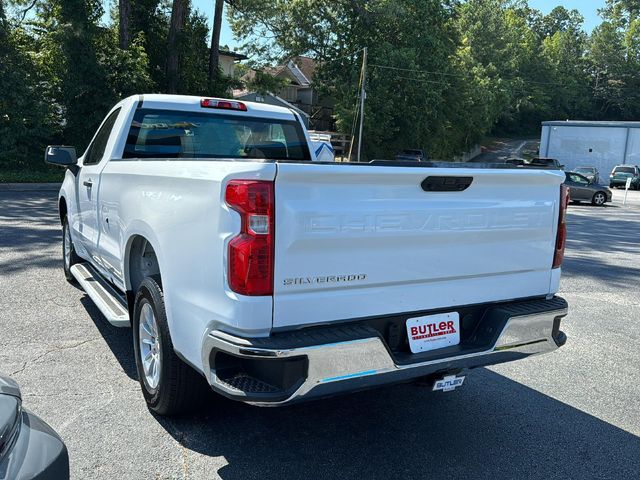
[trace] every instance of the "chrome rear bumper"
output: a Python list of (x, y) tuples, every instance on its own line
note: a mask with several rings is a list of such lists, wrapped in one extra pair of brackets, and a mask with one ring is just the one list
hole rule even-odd
[[(245, 339), (215, 330), (206, 335), (203, 346), (203, 364), (208, 381), (214, 390), (234, 399), (257, 405), (268, 406), (281, 405), (312, 398), (359, 390), (379, 385), (404, 381), (432, 374), (447, 373), (519, 359), (532, 355), (551, 352), (563, 345), (567, 338), (559, 329), (560, 319), (567, 314), (567, 303), (558, 296), (549, 301), (539, 300), (532, 301), (537, 307), (528, 312), (527, 303), (520, 302), (500, 311), (510, 312), (495, 340), (489, 348), (443, 357), (429, 358), (422, 361), (418, 355), (409, 363), (399, 363), (377, 331), (356, 325), (349, 325), (319, 333), (329, 341), (319, 342), (318, 335), (308, 335), (303, 331), (276, 339)], [(293, 368), (296, 373), (278, 388), (257, 378), (287, 378), (287, 373), (268, 373), (273, 368), (262, 366), (270, 362), (278, 369), (286, 368), (287, 361), (300, 363)], [(540, 310), (540, 302), (549, 302), (548, 308)], [(259, 373), (253, 378), (251, 371)], [(225, 366), (234, 364), (232, 370)]]

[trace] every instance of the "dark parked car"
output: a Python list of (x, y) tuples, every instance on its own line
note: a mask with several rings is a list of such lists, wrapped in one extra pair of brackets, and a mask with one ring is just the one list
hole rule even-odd
[(395, 159), (398, 161), (406, 161), (421, 162), (429, 160), (423, 150), (415, 149), (406, 149), (401, 151), (396, 155)]
[(573, 171), (584, 176), (588, 179), (593, 183), (598, 184), (600, 183), (600, 177), (598, 169), (594, 167), (590, 166), (586, 166), (582, 167), (578, 167)]
[(7, 377), (0, 376), (0, 480), (26, 480), (30, 479), (47, 480), (69, 480), (69, 461), (66, 447), (63, 442), (53, 429), (37, 416), (22, 407), (22, 403), (20, 390), (16, 382)]
[(631, 178), (631, 182), (630, 189), (640, 190), (640, 168), (635, 165), (617, 165), (610, 174), (609, 186), (613, 188), (616, 187), (620, 187), (624, 188), (628, 177)]
[(533, 166), (550, 167), (554, 167), (558, 169), (564, 169), (564, 165), (561, 165), (557, 159), (536, 157), (537, 158), (533, 158), (526, 163)]
[(526, 165), (526, 161), (524, 159), (520, 158), (510, 158), (506, 160), (505, 159), (505, 163), (517, 166), (522, 166)]
[(588, 201), (597, 206), (603, 206), (606, 202), (610, 202), (612, 198), (612, 193), (606, 186), (600, 185), (590, 181), (584, 176), (575, 172), (565, 172), (566, 178), (564, 183), (569, 187), (570, 193), (570, 200), (574, 202)]

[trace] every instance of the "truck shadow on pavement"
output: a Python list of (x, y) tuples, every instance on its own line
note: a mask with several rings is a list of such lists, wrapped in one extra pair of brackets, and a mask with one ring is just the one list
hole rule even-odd
[[(222, 478), (226, 480), (271, 479), (356, 479), (429, 478), (494, 479), (552, 478), (575, 479), (598, 478), (636, 478), (640, 465), (640, 438), (605, 421), (482, 367), (471, 372), (464, 387), (452, 393), (431, 393), (428, 388), (410, 384), (400, 385), (280, 408), (260, 408), (242, 404), (211, 394), (208, 408), (196, 415), (168, 418), (155, 416), (156, 420), (185, 450), (194, 478)], [(137, 379), (130, 329), (111, 327), (88, 298), (81, 300), (117, 360), (130, 378)], [(223, 457), (228, 464), (216, 471), (206, 469), (206, 477), (195, 473), (208, 463), (198, 456)]]
[(128, 377), (137, 381), (138, 380), (133, 349), (131, 328), (123, 328), (115, 327), (108, 322), (86, 293), (80, 300), (80, 301), (103, 338), (121, 367)]
[[(269, 409), (248, 406), (221, 399), (201, 416), (178, 419), (158, 419), (159, 423), (185, 448), (203, 455), (224, 457), (228, 464), (216, 472), (226, 480), (311, 478), (315, 479), (434, 478), (512, 479), (519, 478), (635, 478), (640, 467), (640, 438), (595, 417), (486, 369), (479, 369), (468, 377), (469, 384), (454, 393), (436, 394), (416, 385), (403, 385), (289, 407)], [(214, 478), (214, 472), (207, 472), (207, 478)]]

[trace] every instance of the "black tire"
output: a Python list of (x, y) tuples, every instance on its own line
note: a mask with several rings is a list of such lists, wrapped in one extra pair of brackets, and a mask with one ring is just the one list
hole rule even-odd
[[(164, 299), (159, 277), (155, 276), (145, 278), (138, 289), (135, 299), (133, 321), (133, 340), (137, 371), (143, 394), (149, 409), (160, 415), (177, 415), (197, 410), (211, 397), (211, 391), (203, 376), (181, 360), (175, 353), (170, 334), (167, 321)], [(140, 343), (140, 315), (143, 307), (147, 302), (150, 306), (156, 319), (160, 357), (160, 376), (156, 388), (152, 388), (147, 382), (142, 363)]]
[[(77, 255), (72, 241), (70, 235), (68, 219), (66, 215), (62, 222), (62, 244), (63, 266), (64, 273), (67, 280), (72, 283), (75, 283), (75, 278), (71, 272), (71, 268), (73, 265), (82, 262), (81, 258)], [(70, 241), (70, 252), (68, 258), (65, 254), (67, 241)]]
[(592, 204), (596, 206), (604, 206), (607, 200), (607, 196), (605, 192), (603, 192), (599, 191), (594, 194), (592, 200)]

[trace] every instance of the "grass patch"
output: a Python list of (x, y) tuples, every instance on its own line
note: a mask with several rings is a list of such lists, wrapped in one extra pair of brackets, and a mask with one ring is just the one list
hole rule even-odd
[(14, 171), (0, 170), (0, 183), (61, 183), (64, 178), (64, 169), (55, 170), (41, 171)]

